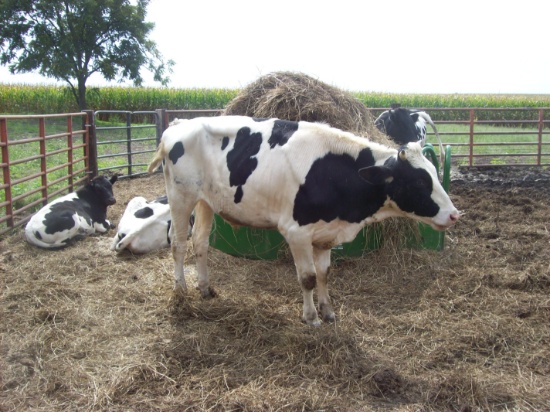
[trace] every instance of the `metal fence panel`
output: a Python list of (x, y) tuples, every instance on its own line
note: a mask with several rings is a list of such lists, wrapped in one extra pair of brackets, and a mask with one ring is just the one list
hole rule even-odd
[(88, 179), (89, 165), (89, 124), (86, 113), (69, 113), (65, 114), (16, 116), (0, 116), (0, 137), (2, 180), (0, 187), (0, 235), (13, 228), (24, 224), (29, 220), (32, 213), (58, 196), (73, 191), (76, 186)]
[[(58, 196), (74, 190), (79, 185), (101, 172), (118, 173), (123, 176), (136, 176), (144, 173), (163, 132), (175, 118), (187, 119), (199, 116), (219, 116), (222, 110), (170, 110), (160, 109), (155, 111), (132, 112), (128, 111), (103, 111), (46, 115), (0, 116), (0, 146), (2, 177), (0, 184), (0, 235), (27, 222), (33, 212)], [(550, 166), (550, 108), (499, 109), (491, 108), (419, 108), (428, 112), (436, 124), (444, 144), (452, 146), (452, 160), (454, 166)], [(369, 108), (374, 118), (386, 108)], [(428, 140), (434, 143), (435, 133), (428, 131)]]

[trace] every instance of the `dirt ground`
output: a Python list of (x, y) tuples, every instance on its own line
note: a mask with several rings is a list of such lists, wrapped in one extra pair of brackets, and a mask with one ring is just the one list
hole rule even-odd
[[(214, 250), (209, 257), (212, 282), (220, 296), (204, 302), (193, 287), (181, 298), (172, 292), (172, 263), (169, 249), (143, 256), (110, 252), (111, 235), (88, 238), (62, 251), (43, 251), (27, 244), (19, 231), (1, 240), (0, 363), (1, 411), (373, 411), (462, 411), (493, 410), (542, 411), (550, 409), (550, 171), (537, 169), (473, 170), (454, 173), (450, 196), (465, 216), (448, 232), (444, 251), (383, 248), (361, 257), (334, 262), (330, 284), (337, 321), (314, 329), (301, 323), (301, 294), (291, 259), (286, 254), (274, 262), (239, 259)], [(161, 175), (119, 181), (114, 188), (118, 202), (108, 214), (117, 223), (128, 201), (137, 194), (152, 198), (165, 192)], [(193, 283), (192, 270), (188, 272), (188, 282)], [(192, 249), (187, 261), (193, 263)]]

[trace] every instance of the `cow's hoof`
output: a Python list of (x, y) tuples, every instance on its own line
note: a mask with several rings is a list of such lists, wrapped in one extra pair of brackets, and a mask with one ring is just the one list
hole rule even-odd
[(213, 289), (210, 285), (206, 290), (200, 290), (201, 296), (204, 299), (209, 299), (217, 297), (218, 295), (214, 288)]
[(184, 295), (187, 289), (186, 286), (181, 285), (181, 284), (176, 282), (174, 285), (174, 292), (179, 295)]
[(319, 318), (314, 319), (316, 320), (309, 321), (305, 321), (309, 326), (318, 327), (320, 327), (322, 323), (321, 322)]
[(316, 327), (320, 327), (321, 326), (321, 322), (319, 318), (316, 315), (314, 318), (308, 319), (304, 317), (302, 318), (303, 322), (310, 326)]
[(323, 315), (323, 321), (327, 323), (334, 323), (335, 321), (335, 314), (333, 313), (328, 313)]
[(333, 323), (335, 320), (335, 315), (333, 310), (330, 304), (321, 304), (320, 306), (320, 310), (322, 317), (323, 321), (329, 323)]

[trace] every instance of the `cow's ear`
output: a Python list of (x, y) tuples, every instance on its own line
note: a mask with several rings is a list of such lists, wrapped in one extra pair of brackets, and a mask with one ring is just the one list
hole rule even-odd
[(389, 183), (393, 180), (392, 171), (388, 167), (382, 166), (370, 166), (372, 167), (363, 168), (359, 170), (359, 174), (361, 178), (370, 183), (374, 185), (381, 185)]
[(118, 174), (116, 174), (112, 176), (110, 180), (110, 183), (113, 184), (118, 180)]

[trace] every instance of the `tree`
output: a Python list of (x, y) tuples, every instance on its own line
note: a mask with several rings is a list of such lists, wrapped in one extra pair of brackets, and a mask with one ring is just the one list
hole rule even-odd
[(86, 83), (92, 74), (99, 73), (107, 80), (118, 80), (129, 79), (138, 87), (144, 82), (140, 72), (143, 68), (154, 74), (154, 80), (166, 85), (169, 81), (167, 75), (172, 72), (173, 61), (164, 61), (154, 42), (147, 38), (154, 27), (154, 23), (144, 21), (149, 0), (1, 0), (0, 8), (0, 64), (8, 66), (11, 73), (20, 73), (38, 71), (41, 75), (63, 81), (67, 83), (81, 110), (86, 109)]

